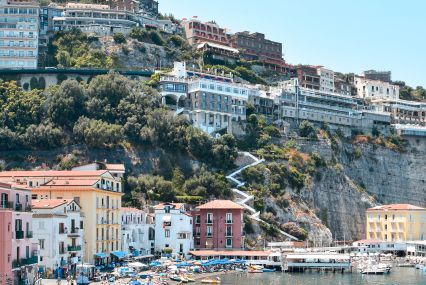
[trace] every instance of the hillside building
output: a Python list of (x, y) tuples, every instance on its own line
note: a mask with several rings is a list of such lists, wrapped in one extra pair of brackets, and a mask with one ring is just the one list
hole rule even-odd
[(65, 273), (72, 274), (76, 273), (76, 265), (82, 261), (84, 248), (84, 237), (83, 220), (81, 216), (80, 206), (73, 199), (44, 199), (42, 200), (32, 200), (33, 217), (34, 239), (38, 241), (40, 252), (39, 264), (40, 272), (54, 276), (55, 270), (60, 269), (57, 273), (60, 277), (64, 277)]
[(0, 0), (0, 68), (17, 69), (33, 69), (37, 67), (38, 63), (39, 26), (39, 5), (38, 1), (30, 0)]
[(354, 79), (354, 83), (357, 93), (357, 97), (364, 99), (374, 100), (379, 99), (390, 99), (395, 100), (399, 99), (399, 93), (400, 87), (397, 85), (382, 81), (368, 79), (364, 77), (360, 77), (356, 76)]
[(366, 211), (366, 239), (375, 239), (377, 240), (391, 242), (398, 241), (403, 241), (426, 240), (426, 208), (423, 208), (407, 204), (392, 204), (390, 205), (384, 205), (371, 208)]
[(174, 71), (166, 76), (162, 76), (160, 80), (160, 92), (163, 98), (163, 103), (171, 109), (178, 110), (176, 112), (186, 114), (193, 125), (206, 132), (211, 133), (224, 129), (231, 131), (232, 127), (232, 122), (238, 122), (246, 119), (246, 108), (249, 96), (254, 96), (258, 94), (258, 89), (251, 85), (246, 85), (235, 83), (232, 75), (210, 70), (194, 70), (186, 67), (186, 63), (175, 63)]
[(221, 27), (215, 22), (202, 22), (196, 19), (192, 19), (190, 20), (184, 20), (182, 23), (188, 42), (192, 45), (197, 45), (205, 42), (217, 44), (226, 46), (230, 46), (229, 37), (226, 33), (226, 29)]
[(381, 71), (371, 70), (367, 70), (362, 73), (362, 76), (367, 79), (372, 80), (380, 81), (384, 82), (391, 83), (391, 71)]

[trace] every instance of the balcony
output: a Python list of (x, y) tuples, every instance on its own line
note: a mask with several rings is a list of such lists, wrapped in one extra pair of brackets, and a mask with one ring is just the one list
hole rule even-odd
[(15, 239), (23, 239), (24, 237), (24, 231), (20, 230), (16, 231), (15, 232)]
[(208, 224), (213, 224), (213, 219), (206, 219), (205, 223)]
[(226, 232), (226, 235), (224, 236), (229, 237), (233, 237), (233, 236), (232, 232)]
[(22, 211), (23, 207), (23, 205), (19, 203), (16, 203), (15, 206), (15, 211)]
[(213, 237), (213, 233), (206, 233), (206, 237)]
[(26, 234), (26, 238), (33, 238), (33, 232), (31, 231), (27, 231)]
[(226, 224), (232, 224), (234, 222), (231, 220), (226, 220)]
[(14, 207), (14, 205), (12, 201), (0, 201), (0, 208), (5, 209), (13, 209)]
[(28, 258), (17, 260), (13, 260), (12, 263), (12, 268), (18, 268), (22, 266), (37, 264), (38, 262), (38, 256), (36, 255)]
[(76, 237), (80, 236), (79, 229), (80, 228), (71, 228), (70, 232), (68, 234), (69, 237)]
[(81, 251), (81, 245), (77, 245), (79, 246), (68, 246), (68, 251), (72, 251), (70, 252), (77, 251)]

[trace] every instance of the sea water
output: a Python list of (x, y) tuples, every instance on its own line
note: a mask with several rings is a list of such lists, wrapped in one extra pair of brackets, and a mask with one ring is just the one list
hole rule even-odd
[(426, 274), (421, 270), (413, 268), (402, 268), (394, 267), (390, 274), (382, 275), (364, 275), (355, 272), (351, 273), (319, 273), (315, 272), (293, 273), (283, 273), (279, 272), (271, 273), (245, 273), (226, 274), (221, 276), (221, 284), (238, 285), (426, 285)]

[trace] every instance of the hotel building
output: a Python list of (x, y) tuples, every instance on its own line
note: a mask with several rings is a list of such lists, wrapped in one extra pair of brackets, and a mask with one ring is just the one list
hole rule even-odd
[(249, 96), (256, 96), (260, 91), (253, 86), (234, 83), (232, 75), (217, 72), (208, 70), (204, 71), (187, 69), (186, 63), (176, 63), (173, 72), (166, 76), (161, 77), (160, 82), (160, 92), (163, 98), (163, 103), (171, 108), (187, 115), (194, 125), (206, 132), (211, 133), (223, 129), (231, 130), (232, 126), (231, 122), (238, 122), (246, 119), (246, 108)]
[(72, 199), (81, 206), (83, 219), (82, 228), (92, 229), (85, 232), (84, 261), (91, 263), (100, 263), (109, 262), (112, 254), (121, 251), (121, 218), (120, 214), (121, 200), (123, 193), (121, 180), (116, 178), (107, 170), (93, 170), (91, 171), (14, 171), (0, 172), (0, 180), (8, 180), (30, 188), (32, 193), (32, 198), (36, 200), (51, 199)]
[(407, 204), (393, 204), (391, 205), (384, 205), (371, 208), (366, 211), (366, 231), (367, 239), (373, 239), (390, 242), (397, 241), (401, 241), (426, 240), (426, 208), (423, 208)]
[(131, 253), (135, 256), (144, 255), (149, 255), (154, 254), (154, 248), (155, 228), (154, 220), (153, 216), (146, 212), (142, 210), (134, 208), (122, 207), (121, 210), (122, 243), (122, 251), (127, 251)]
[(399, 99), (399, 93), (400, 87), (397, 85), (382, 81), (368, 79), (364, 77), (360, 77), (356, 76), (354, 79), (354, 83), (357, 93), (357, 97), (364, 99), (368, 99), (372, 100), (379, 99), (390, 99), (395, 100)]
[(194, 245), (195, 249), (244, 249), (243, 220), (244, 207), (236, 203), (229, 200), (215, 200), (196, 207), (192, 213), (194, 220), (193, 230), (194, 232)]
[(19, 69), (23, 68), (32, 69), (37, 67), (38, 60), (39, 6), (38, 1), (30, 0), (0, 0), (0, 68)]
[(208, 22), (204, 23), (196, 19), (189, 20), (185, 20), (181, 23), (185, 31), (186, 37), (190, 45), (196, 45), (204, 42), (215, 43), (221, 45), (230, 46), (229, 37), (226, 33), (226, 30), (214, 22)]

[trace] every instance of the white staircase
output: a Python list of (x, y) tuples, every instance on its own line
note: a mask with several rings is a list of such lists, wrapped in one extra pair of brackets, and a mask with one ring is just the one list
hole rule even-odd
[[(254, 161), (253, 163), (246, 165), (231, 173), (226, 178), (236, 185), (237, 188), (233, 188), (232, 190), (235, 195), (234, 201), (242, 206), (251, 214), (249, 218), (258, 222), (261, 222), (267, 225), (270, 224), (260, 218), (260, 212), (255, 210), (254, 208), (247, 204), (253, 200), (254, 200), (254, 196), (244, 191), (239, 190), (238, 188), (244, 186), (245, 182), (239, 180), (235, 177), (238, 175), (244, 170), (250, 167), (252, 167), (262, 163), (266, 160), (260, 159), (248, 152), (241, 152), (240, 154), (250, 158)], [(297, 241), (297, 238), (281, 230), (277, 229), (279, 233), (289, 238)], [(239, 195), (239, 198), (235, 197)]]

